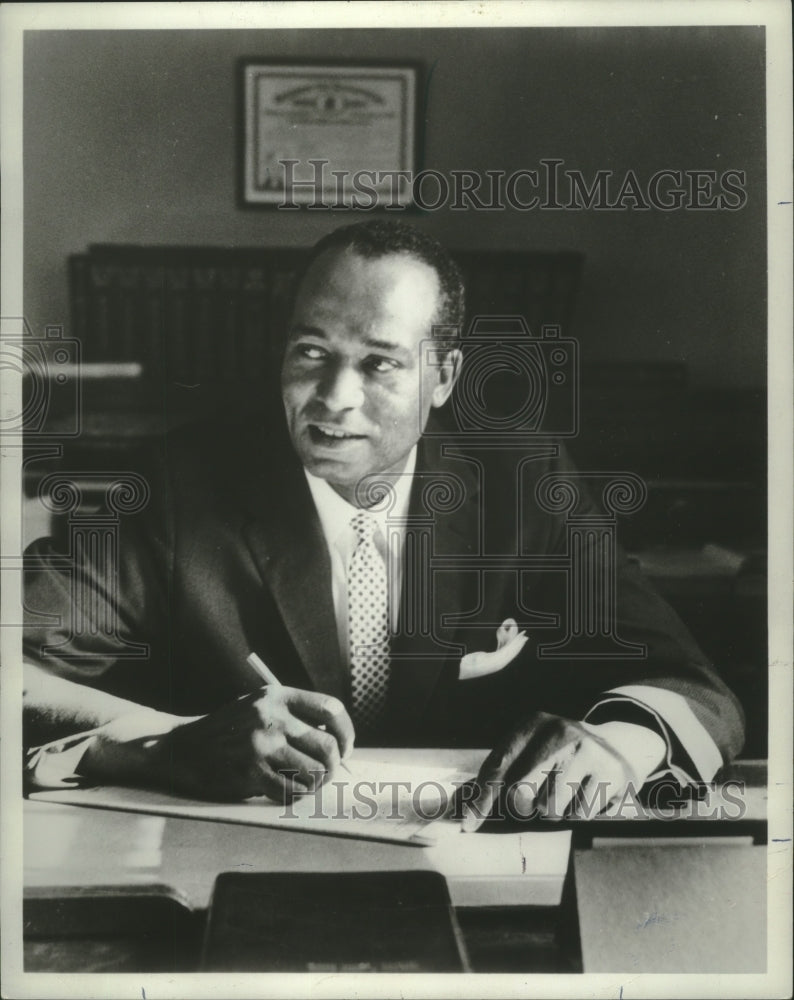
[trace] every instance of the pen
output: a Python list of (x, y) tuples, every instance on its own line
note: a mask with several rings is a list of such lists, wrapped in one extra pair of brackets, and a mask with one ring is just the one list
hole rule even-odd
[(245, 661), (259, 674), (265, 685), (280, 687), (281, 683), (264, 662), (255, 652), (251, 652)]
[[(281, 683), (260, 657), (256, 653), (252, 651), (245, 660), (258, 674), (266, 686), (282, 687)], [(352, 774), (344, 762), (340, 760), (340, 765), (348, 774)], [(326, 731), (326, 726), (322, 725), (317, 728), (324, 732)]]

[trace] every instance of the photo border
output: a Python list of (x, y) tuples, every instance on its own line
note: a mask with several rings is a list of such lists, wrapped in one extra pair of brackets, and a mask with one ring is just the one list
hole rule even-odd
[[(497, 3), (487, 5), (450, 3), (340, 4), (48, 4), (5, 5), (2, 10), (2, 173), (3, 177), (2, 256), (2, 316), (22, 316), (22, 44), (24, 29), (123, 29), (326, 27), (495, 26), (557, 26), (693, 24), (767, 24), (768, 229), (769, 625), (770, 739), (769, 754), (769, 899), (768, 972), (760, 976), (661, 976), (648, 974), (549, 976), (476, 975), (434, 978), (330, 976), (196, 975), (87, 975), (25, 974), (21, 967), (21, 701), (20, 629), (2, 628), (2, 707), (2, 943), (4, 997), (169, 997), (366, 996), (526, 996), (528, 991), (548, 997), (783, 997), (790, 994), (792, 822), (791, 606), (792, 552), (792, 326), (791, 47), (790, 8), (786, 0), (710, 0), (697, 4), (660, 0), (639, 6), (589, 0), (578, 3)], [(3, 548), (13, 551), (19, 515), (22, 454), (11, 446), (3, 445)], [(22, 607), (21, 588), (10, 578), (2, 593), (3, 621), (15, 620)], [(20, 406), (22, 380), (0, 371), (2, 407)]]

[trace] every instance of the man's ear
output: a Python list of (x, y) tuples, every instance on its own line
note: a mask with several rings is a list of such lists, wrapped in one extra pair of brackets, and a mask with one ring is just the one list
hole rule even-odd
[(441, 407), (448, 399), (460, 373), (463, 358), (462, 353), (459, 349), (452, 349), (447, 352), (443, 360), (437, 367), (438, 381), (433, 390), (431, 400), (431, 405), (436, 408)]

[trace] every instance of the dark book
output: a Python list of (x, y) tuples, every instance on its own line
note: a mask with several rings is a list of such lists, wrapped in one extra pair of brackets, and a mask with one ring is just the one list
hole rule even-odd
[(216, 881), (209, 913), (202, 965), (203, 971), (324, 972), (426, 972), (443, 973), (468, 971), (465, 954), (443, 875), (428, 871), (393, 871), (341, 873), (222, 873)]

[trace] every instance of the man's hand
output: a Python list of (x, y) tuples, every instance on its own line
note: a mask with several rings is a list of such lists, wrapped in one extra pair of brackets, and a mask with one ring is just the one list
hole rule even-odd
[(200, 798), (223, 800), (240, 800), (261, 794), (282, 802), (297, 794), (314, 791), (353, 749), (354, 727), (342, 702), (328, 695), (294, 688), (271, 686), (236, 700), (207, 715), (188, 720), (172, 718), (165, 731), (153, 732), (136, 724), (136, 713), (115, 720), (100, 729), (78, 768), (83, 775), (107, 781), (132, 781)]
[(510, 815), (516, 817), (542, 816), (552, 819), (574, 816), (584, 818), (603, 810), (610, 802), (621, 797), (631, 782), (640, 783), (633, 767), (615, 748), (597, 734), (597, 727), (545, 713), (535, 713), (524, 723), (516, 728), (484, 761), (476, 780), (477, 792), (473, 800), (463, 806), (463, 831), (475, 831), (488, 815), (500, 794), (506, 795), (505, 804)]

